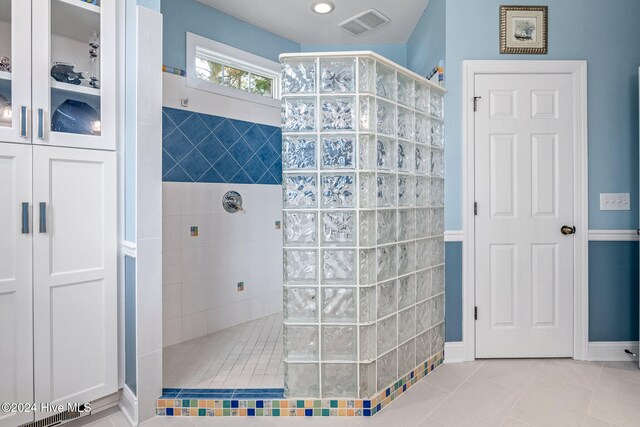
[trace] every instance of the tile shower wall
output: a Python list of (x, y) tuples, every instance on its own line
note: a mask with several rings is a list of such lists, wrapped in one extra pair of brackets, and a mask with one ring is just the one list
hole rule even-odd
[(376, 55), (355, 57), (345, 53), (339, 57), (315, 54), (283, 56), (283, 169), (284, 204), (285, 396), (299, 398), (370, 398), (442, 350), (444, 343), (444, 245), (443, 90)]

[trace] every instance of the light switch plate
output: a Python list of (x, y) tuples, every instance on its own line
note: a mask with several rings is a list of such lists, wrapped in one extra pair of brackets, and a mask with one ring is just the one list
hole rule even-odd
[(600, 211), (619, 211), (630, 210), (630, 193), (600, 193)]

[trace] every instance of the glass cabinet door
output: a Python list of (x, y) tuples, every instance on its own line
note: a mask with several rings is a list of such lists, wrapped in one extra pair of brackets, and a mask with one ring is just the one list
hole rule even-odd
[(106, 0), (33, 0), (33, 143), (37, 144), (111, 150), (115, 149), (115, 98), (116, 94), (115, 75), (115, 2)]
[(31, 3), (23, 0), (0, 0), (0, 142), (17, 142), (30, 143), (31, 75)]

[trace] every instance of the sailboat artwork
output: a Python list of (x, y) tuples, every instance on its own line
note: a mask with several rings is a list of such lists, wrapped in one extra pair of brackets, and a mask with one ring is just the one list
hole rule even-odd
[(531, 41), (535, 39), (536, 25), (536, 19), (514, 19), (514, 38), (521, 41)]

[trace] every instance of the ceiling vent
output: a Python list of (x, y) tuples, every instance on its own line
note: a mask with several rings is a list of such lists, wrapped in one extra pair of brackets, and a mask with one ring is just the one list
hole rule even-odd
[(372, 30), (390, 22), (389, 18), (374, 9), (369, 9), (339, 24), (341, 28), (353, 35), (358, 35)]

